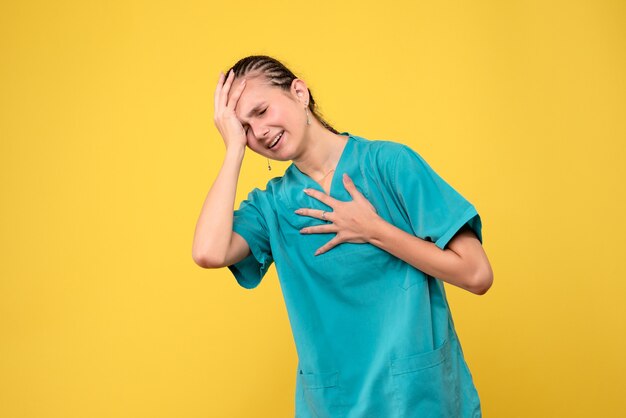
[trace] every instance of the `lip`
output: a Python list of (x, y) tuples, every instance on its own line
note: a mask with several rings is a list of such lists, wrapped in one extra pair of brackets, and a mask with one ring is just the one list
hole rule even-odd
[[(282, 142), (283, 136), (284, 138), (285, 132), (283, 131), (281, 131), (282, 133), (280, 138), (276, 144), (272, 147), (270, 149), (268, 144), (268, 149), (274, 150), (279, 147)], [(275, 137), (275, 135), (269, 143), (270, 144), (272, 143)]]

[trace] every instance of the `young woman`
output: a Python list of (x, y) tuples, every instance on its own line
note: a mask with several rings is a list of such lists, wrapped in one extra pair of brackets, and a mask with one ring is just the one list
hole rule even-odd
[[(481, 417), (480, 400), (456, 333), (443, 281), (482, 296), (490, 287), (494, 276), (482, 246), (481, 219), (474, 206), (440, 177), (417, 152), (403, 144), (385, 140), (372, 140), (346, 132), (337, 132), (320, 116), (308, 86), (275, 58), (256, 55), (239, 60), (226, 75), (221, 73), (215, 93), (215, 123), (227, 147), (224, 163), (206, 198), (194, 233), (193, 258), (203, 268), (228, 267), (240, 285), (249, 289), (256, 287), (274, 261), (298, 352), (295, 407), (296, 417), (436, 417)], [(264, 190), (255, 188), (233, 212), (237, 182), (246, 147), (270, 160), (293, 161), (282, 176), (270, 179)]]

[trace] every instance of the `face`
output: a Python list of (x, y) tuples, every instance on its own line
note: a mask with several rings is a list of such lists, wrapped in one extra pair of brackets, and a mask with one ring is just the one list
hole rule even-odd
[[(294, 155), (298, 155), (304, 140), (306, 122), (305, 103), (308, 103), (308, 91), (303, 80), (295, 79), (288, 93), (277, 87), (269, 85), (263, 77), (255, 77), (247, 78), (246, 85), (236, 105), (235, 114), (246, 132), (248, 148), (261, 155), (276, 160), (286, 161), (292, 159)], [(235, 91), (241, 83), (241, 79), (236, 79), (229, 91)], [(279, 133), (282, 133), (279, 140), (273, 144)]]

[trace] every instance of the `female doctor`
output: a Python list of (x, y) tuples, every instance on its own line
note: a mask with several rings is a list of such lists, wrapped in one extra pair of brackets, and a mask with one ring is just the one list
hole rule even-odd
[[(227, 74), (220, 73), (214, 97), (214, 122), (226, 146), (225, 160), (204, 202), (195, 230), (192, 255), (195, 262), (203, 268), (228, 267), (240, 285), (251, 290), (259, 284), (271, 264), (275, 263), (298, 354), (295, 384), (295, 415), (302, 418), (317, 417), (403, 417), (482, 417), (480, 400), (455, 329), (443, 282), (482, 296), (491, 287), (494, 275), (482, 246), (482, 221), (474, 206), (441, 178), (416, 151), (396, 141), (368, 139), (349, 132), (338, 132), (321, 117), (306, 83), (273, 57), (254, 55), (239, 60)], [(255, 188), (233, 212), (237, 182), (246, 148), (269, 159), (292, 162), (283, 175), (269, 180), (263, 190)]]

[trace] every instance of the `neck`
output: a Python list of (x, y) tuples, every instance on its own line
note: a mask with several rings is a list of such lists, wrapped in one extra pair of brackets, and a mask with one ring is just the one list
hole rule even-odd
[(341, 135), (335, 134), (322, 126), (318, 121), (313, 118), (312, 124), (307, 129), (302, 146), (302, 150), (299, 156), (293, 159), (293, 162), (301, 172), (316, 180), (321, 180), (329, 174), (336, 166), (348, 139), (346, 135)]

